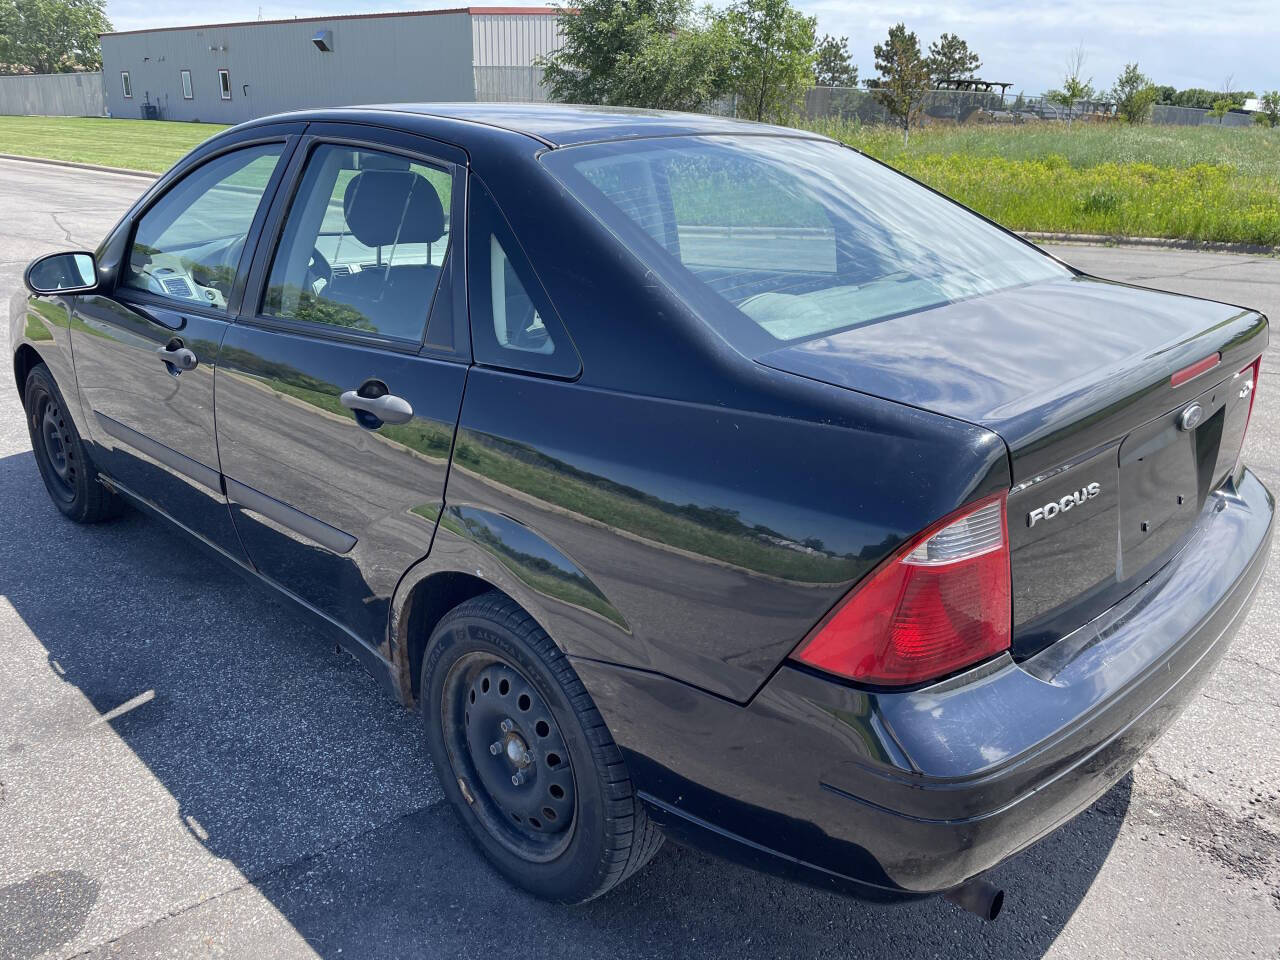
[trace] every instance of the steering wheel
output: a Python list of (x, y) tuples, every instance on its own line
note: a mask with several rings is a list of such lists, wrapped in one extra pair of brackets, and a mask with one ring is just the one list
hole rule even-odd
[(316, 281), (323, 281), (326, 288), (331, 282), (333, 274), (332, 267), (327, 258), (314, 246), (307, 266), (308, 284), (314, 291)]

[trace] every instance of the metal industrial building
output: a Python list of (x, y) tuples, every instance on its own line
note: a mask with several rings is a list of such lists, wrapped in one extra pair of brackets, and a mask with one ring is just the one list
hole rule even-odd
[(457, 9), (218, 24), (107, 33), (101, 37), (106, 103), (110, 116), (231, 123), (298, 108), (409, 101), (546, 100), (534, 59), (559, 47), (558, 13), (553, 7), (472, 7)]

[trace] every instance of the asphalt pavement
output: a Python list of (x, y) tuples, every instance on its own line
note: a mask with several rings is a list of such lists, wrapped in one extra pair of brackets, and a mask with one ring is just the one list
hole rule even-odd
[[(549, 907), (509, 888), (480, 858), (442, 798), (414, 718), (390, 701), (353, 660), (162, 526), (133, 513), (110, 525), (86, 528), (64, 522), (41, 487), (17, 399), (7, 376), (0, 380), (0, 952), (0, 957), (344, 957), (553, 958), (728, 957), (1277, 958), (1280, 950), (1280, 564), (1272, 564), (1250, 617), (1224, 663), (1188, 711), (1129, 776), (1078, 819), (996, 872), (1008, 893), (1005, 915), (989, 926), (941, 901), (878, 908), (773, 879), (668, 844), (648, 868), (608, 896), (581, 908)], [(18, 287), (24, 263), (42, 252), (94, 246), (147, 181), (101, 173), (0, 160), (0, 304)], [(1063, 246), (1054, 253), (1095, 274), (1255, 306), (1280, 318), (1280, 259), (1197, 252)], [(1269, 349), (1245, 457), (1273, 489), (1280, 489), (1280, 388), (1268, 388), (1280, 343)]]

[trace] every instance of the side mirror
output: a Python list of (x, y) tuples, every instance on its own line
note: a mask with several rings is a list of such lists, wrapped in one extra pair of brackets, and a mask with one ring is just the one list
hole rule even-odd
[(29, 264), (24, 275), (24, 281), (29, 290), (36, 294), (66, 294), (87, 292), (97, 287), (98, 281), (95, 257), (86, 252), (66, 252), (47, 255), (36, 259)]

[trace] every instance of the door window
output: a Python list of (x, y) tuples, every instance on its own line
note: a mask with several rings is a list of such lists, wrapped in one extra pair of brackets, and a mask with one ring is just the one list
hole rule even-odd
[(184, 178), (144, 214), (137, 224), (122, 285), (179, 301), (225, 310), (252, 222), (285, 145), (265, 144), (224, 154), (203, 165)]
[(262, 312), (265, 316), (318, 324), (412, 342), (420, 342), (450, 244), (451, 174), (443, 169), (396, 155), (355, 147), (324, 144), (312, 152), (288, 214), (263, 297)]
[(180, 76), (181, 81), (183, 98), (187, 100), (193, 99), (192, 78), (190, 69), (181, 69)]
[(218, 72), (220, 95), (222, 100), (231, 100), (232, 94), (228, 69), (220, 69)]

